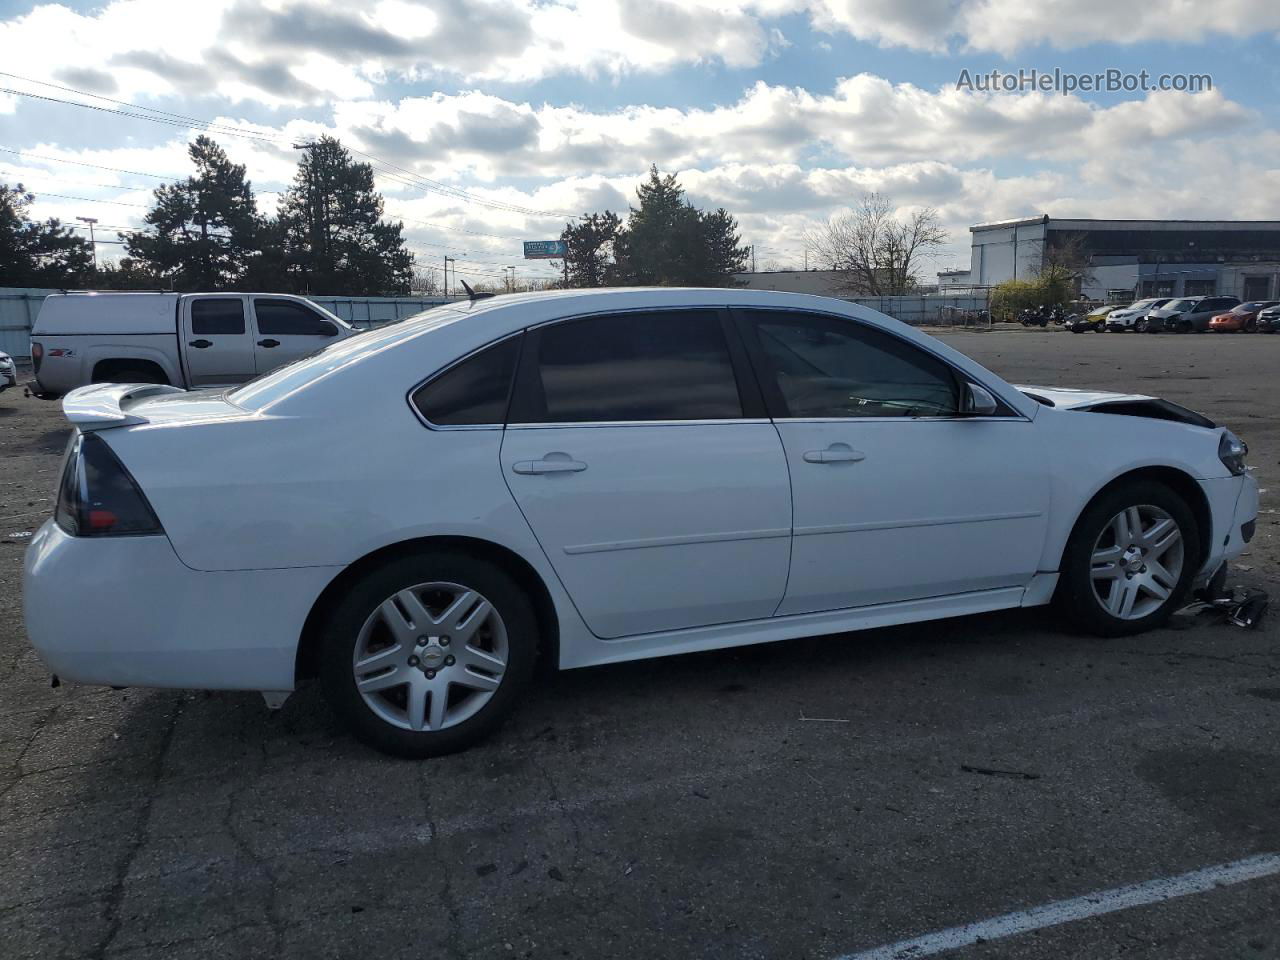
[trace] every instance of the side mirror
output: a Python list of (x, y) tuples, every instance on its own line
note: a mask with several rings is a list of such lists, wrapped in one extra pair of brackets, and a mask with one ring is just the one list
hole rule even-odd
[(967, 383), (965, 391), (962, 413), (969, 416), (992, 416), (998, 411), (998, 404), (995, 398), (985, 387), (972, 383)]

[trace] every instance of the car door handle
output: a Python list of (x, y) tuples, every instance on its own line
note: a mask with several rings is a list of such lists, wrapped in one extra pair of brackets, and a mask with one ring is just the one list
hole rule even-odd
[(803, 454), (804, 461), (810, 463), (824, 463), (855, 462), (863, 460), (867, 456), (864, 452), (856, 450), (844, 444), (834, 444), (823, 450), (808, 451)]
[(266, 348), (273, 348), (280, 345), (280, 341), (270, 338), (257, 341), (257, 345)]
[(586, 463), (569, 459), (565, 454), (558, 458), (549, 457), (537, 460), (516, 461), (511, 468), (516, 474), (533, 475), (584, 471), (587, 467)]
[(212, 342), (206, 339), (198, 339), (189, 342), (189, 346), (199, 349), (204, 349), (213, 345)]

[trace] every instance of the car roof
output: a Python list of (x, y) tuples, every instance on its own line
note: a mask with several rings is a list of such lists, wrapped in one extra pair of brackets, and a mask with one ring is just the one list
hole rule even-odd
[[(881, 327), (934, 353), (988, 385), (1008, 404), (1024, 415), (1033, 415), (1036, 405), (1012, 389), (1002, 389), (1000, 380), (972, 359), (920, 330), (860, 304), (814, 295), (740, 288), (669, 288), (638, 287), (577, 289), (508, 294), (442, 305), (399, 322), (340, 341), (296, 363), (278, 369), (231, 392), (227, 398), (242, 408), (262, 411), (311, 393), (312, 388), (347, 370), (371, 389), (412, 378), (398, 388), (401, 392), (413, 382), (419, 382), (460, 357), (518, 331), (543, 323), (600, 313), (633, 312), (648, 309), (711, 309), (722, 307), (791, 309), (842, 315)], [(378, 368), (379, 374), (359, 375), (355, 367)]]

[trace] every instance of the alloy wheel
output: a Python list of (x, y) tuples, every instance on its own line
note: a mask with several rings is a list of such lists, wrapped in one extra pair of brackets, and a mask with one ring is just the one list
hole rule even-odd
[(352, 669), (356, 688), (371, 711), (390, 724), (411, 731), (436, 731), (455, 726), (472, 717), (488, 703), (503, 681), (509, 656), (507, 629), (493, 604), (476, 590), (451, 582), (429, 582), (402, 589), (382, 602), (368, 617), (358, 635), (352, 657)]
[(1185, 547), (1181, 530), (1172, 516), (1161, 507), (1146, 504), (1127, 507), (1115, 515), (1104, 527), (1095, 542), (1091, 556), (1091, 580), (1096, 601), (1111, 615), (1122, 620), (1139, 620), (1157, 611), (1176, 589), (1182, 575), (1185, 556)]

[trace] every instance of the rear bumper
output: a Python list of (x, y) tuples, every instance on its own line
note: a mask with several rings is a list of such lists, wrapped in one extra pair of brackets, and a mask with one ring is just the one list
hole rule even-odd
[(51, 672), (68, 681), (119, 686), (286, 691), (294, 688), (296, 648), (303, 624), (315, 599), (340, 568), (318, 567), (198, 573), (182, 564), (165, 536), (73, 538), (49, 520), (34, 536), (25, 557), (24, 608), (28, 638)]

